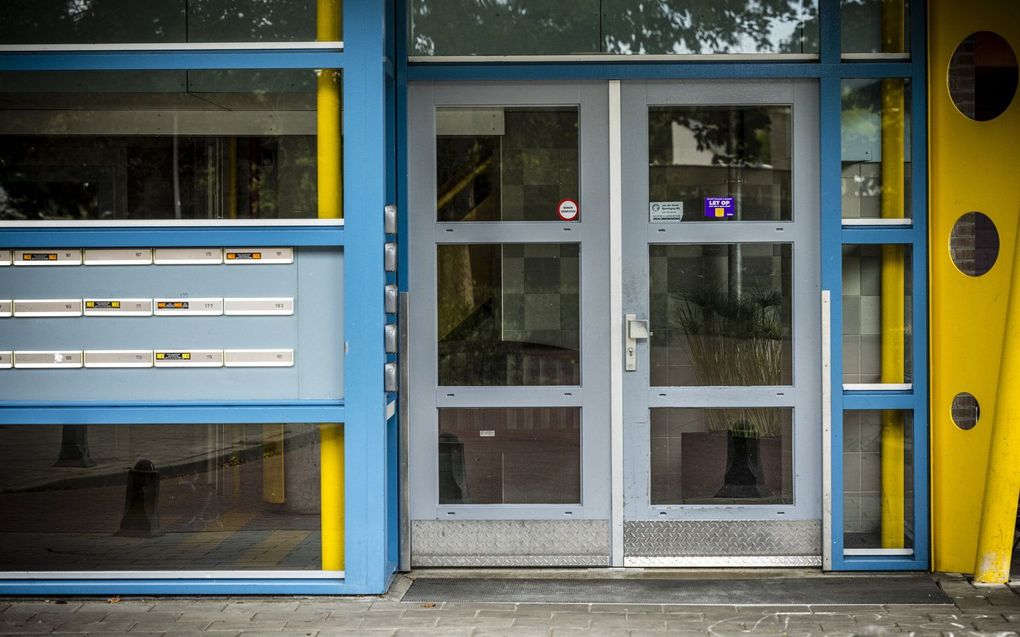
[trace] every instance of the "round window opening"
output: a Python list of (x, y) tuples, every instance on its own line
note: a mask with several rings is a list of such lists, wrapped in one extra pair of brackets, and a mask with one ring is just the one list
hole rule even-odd
[(967, 36), (957, 47), (950, 61), (948, 81), (951, 98), (960, 112), (973, 120), (982, 121), (990, 120), (1002, 114), (1009, 106), (1016, 92), (1018, 81), (1018, 67), (1016, 55), (1009, 43), (995, 32), (981, 31)]
[(967, 392), (963, 392), (956, 395), (953, 400), (951, 411), (953, 421), (961, 430), (968, 430), (973, 428), (978, 422), (980, 415), (980, 408), (978, 402), (974, 396)]
[(995, 224), (989, 217), (979, 212), (968, 212), (960, 217), (954, 225), (950, 236), (950, 256), (955, 266), (964, 274), (974, 277), (981, 276), (990, 270), (996, 262), (999, 252), (999, 238)]

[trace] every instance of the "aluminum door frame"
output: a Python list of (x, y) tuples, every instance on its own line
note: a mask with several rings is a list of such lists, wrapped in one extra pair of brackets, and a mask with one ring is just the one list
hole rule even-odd
[[(608, 166), (607, 97), (604, 82), (462, 83), (410, 83), (408, 88), (409, 280), (415, 319), (409, 326), (410, 371), (409, 486), (413, 566), (609, 565), (610, 473), (609, 393), (608, 260), (608, 186), (605, 174)], [(445, 387), (438, 386), (436, 245), (453, 243), (580, 243), (581, 386)], [(579, 106), (580, 222), (436, 222), (435, 113), (436, 107), (506, 106)], [(572, 406), (581, 408), (581, 502), (575, 505), (439, 505), (438, 500), (438, 409), (446, 407), (518, 407)]]
[[(626, 82), (622, 86), (623, 248), (624, 287), (623, 312), (649, 319), (649, 244), (689, 243), (792, 243), (792, 332), (794, 336), (793, 386), (780, 387), (649, 387), (649, 341), (638, 342), (638, 371), (624, 373), (624, 564), (630, 566), (768, 566), (820, 565), (822, 504), (820, 346), (820, 231), (818, 85), (814, 80)], [(664, 105), (751, 105), (788, 104), (792, 106), (793, 190), (792, 221), (650, 223), (648, 217), (648, 107)], [(650, 505), (650, 468), (649, 409), (661, 407), (753, 406), (794, 407), (793, 461), (794, 505)]]

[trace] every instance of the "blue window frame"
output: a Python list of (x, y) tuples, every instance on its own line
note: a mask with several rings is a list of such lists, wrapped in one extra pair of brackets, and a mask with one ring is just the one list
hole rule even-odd
[(116, 46), (88, 45), (78, 48), (62, 46), (48, 52), (37, 47), (0, 47), (0, 71), (263, 69), (339, 69), (343, 71), (344, 174), (346, 181), (359, 186), (344, 191), (344, 209), (348, 212), (343, 225), (258, 225), (203, 227), (182, 225), (114, 227), (0, 227), (0, 248), (250, 245), (329, 246), (344, 248), (344, 334), (348, 335), (343, 400), (145, 403), (0, 403), (0, 424), (179, 423), (236, 422), (343, 422), (345, 430), (345, 532), (346, 559), (343, 579), (222, 579), (18, 580), (0, 581), (0, 594), (370, 594), (384, 592), (396, 567), (396, 432), (391, 403), (395, 396), (383, 392), (383, 363), (394, 359), (383, 351), (382, 326), (396, 318), (383, 312), (383, 285), (396, 277), (383, 271), (383, 206), (395, 202), (395, 107), (393, 49), (401, 34), (394, 32), (394, 1), (346, 0), (343, 8), (347, 42), (260, 48), (249, 45)]

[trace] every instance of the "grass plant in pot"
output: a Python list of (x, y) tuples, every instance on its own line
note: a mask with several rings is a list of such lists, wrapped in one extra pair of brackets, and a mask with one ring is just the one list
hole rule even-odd
[[(685, 334), (698, 384), (704, 386), (765, 386), (782, 384), (782, 364), (784, 332), (781, 319), (782, 297), (777, 291), (754, 289), (738, 295), (726, 289), (706, 287), (690, 293), (670, 295), (671, 325)], [(769, 408), (744, 407), (705, 410), (709, 432), (725, 432), (727, 436), (727, 458), (723, 485), (714, 497), (728, 499), (767, 498), (773, 494), (765, 483), (760, 446), (762, 439), (777, 437), (781, 431), (781, 420), (777, 410)]]

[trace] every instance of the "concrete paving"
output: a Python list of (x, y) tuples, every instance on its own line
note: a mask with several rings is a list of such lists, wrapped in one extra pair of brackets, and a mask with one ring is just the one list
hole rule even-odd
[(426, 636), (560, 636), (727, 635), (912, 635), (993, 636), (1020, 635), (1020, 595), (1014, 586), (975, 587), (960, 575), (937, 575), (938, 583), (954, 602), (950, 605), (784, 606), (699, 606), (647, 604), (625, 605), (602, 604), (406, 603), (399, 600), (415, 575), (398, 577), (388, 595), (375, 597), (334, 597), (102, 598), (0, 599), (0, 635), (83, 635), (106, 634), (184, 636), (256, 635), (322, 637), (337, 635)]

